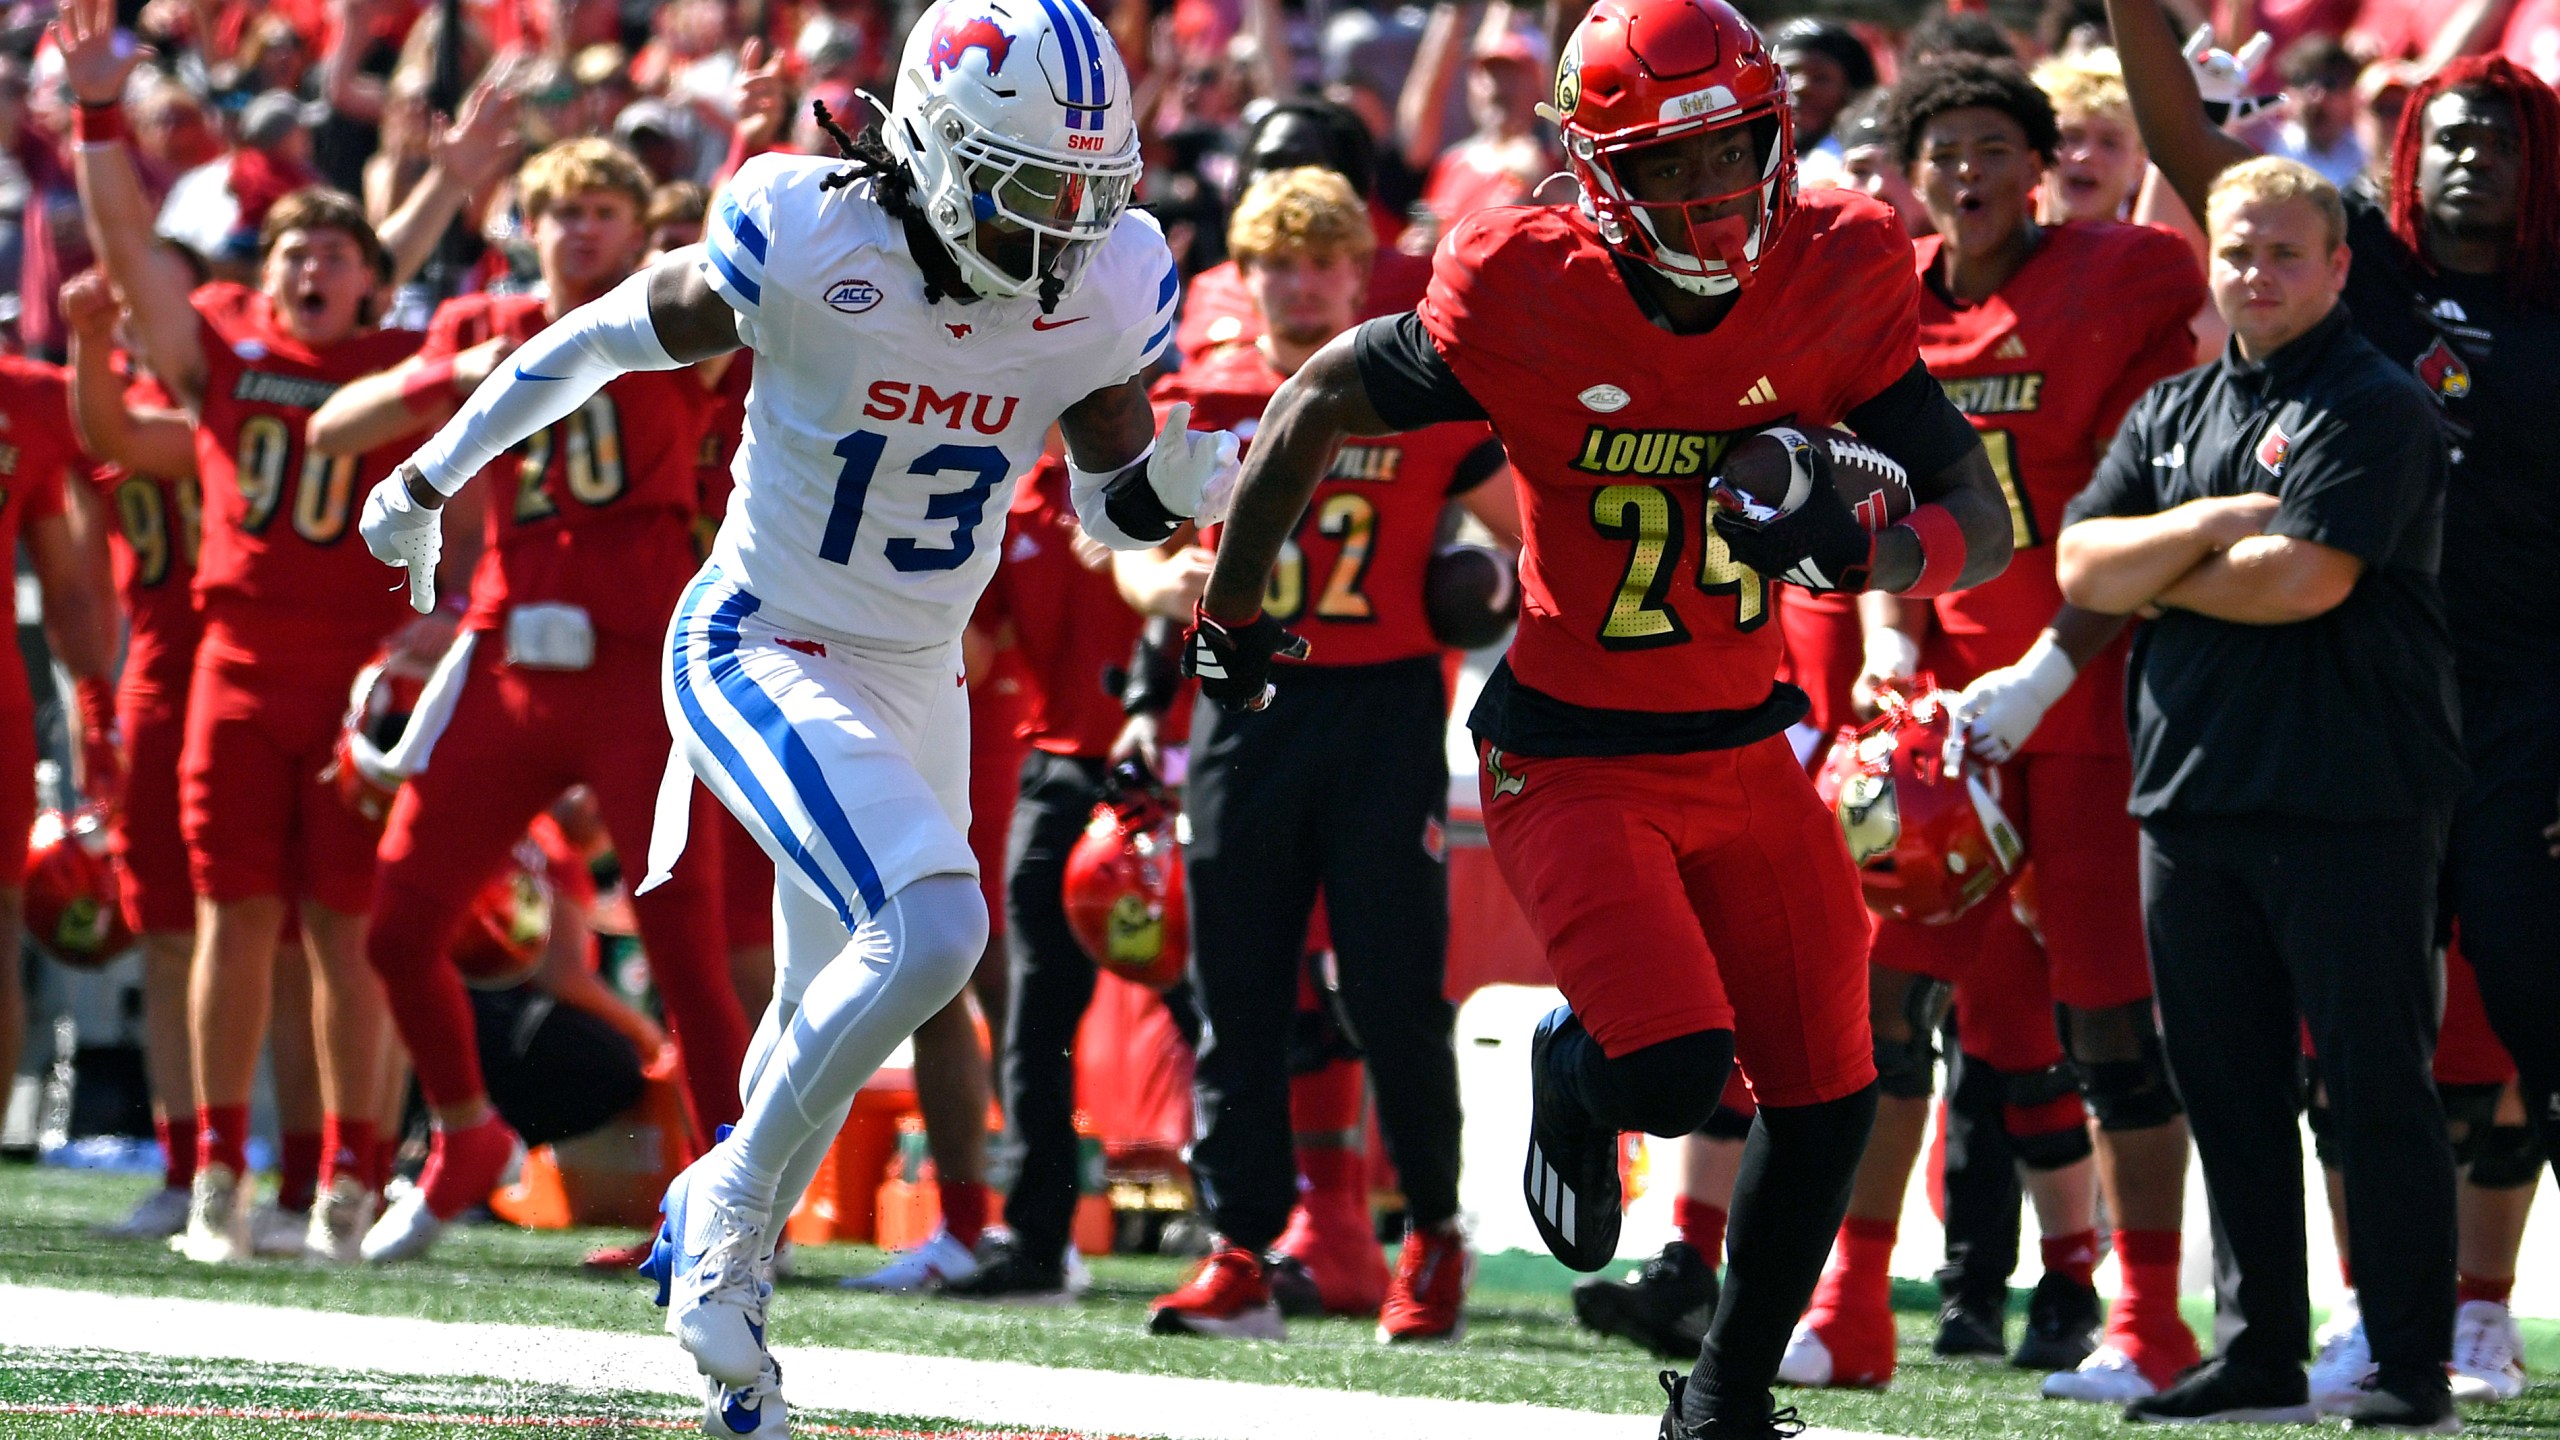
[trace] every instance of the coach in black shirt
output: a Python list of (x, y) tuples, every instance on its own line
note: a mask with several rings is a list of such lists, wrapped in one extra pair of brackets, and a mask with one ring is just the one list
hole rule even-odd
[(2087, 490), (2071, 505), (2057, 556), (2066, 599), (2103, 613), (2155, 612), (2133, 648), (2127, 698), (2135, 770), (2132, 809), (2143, 823), (2146, 924), (2167, 1056), (2188, 1112), (2232, 1268), (2239, 1325), (2214, 1363), (2127, 1409), (2134, 1420), (2312, 1419), (2302, 1365), (2310, 1340), (2298, 1122), (2299, 1016), (2323, 1061), (2346, 1179), (2351, 1257), (2379, 1375), (2349, 1414), (2363, 1424), (2431, 1425), (2453, 1413), (2445, 1376), (2454, 1310), (2453, 1162), (2429, 1071), (2443, 984), (2432, 932), (2447, 819), (2463, 780), (2449, 642), (2436, 576), (2448, 462), (2440, 421), (2427, 393), (2356, 333), (2339, 299), (2350, 269), (2338, 192), (2298, 162), (2259, 158), (2223, 172), (2207, 206), (2213, 299), (2234, 334), (2223, 361), (2159, 384), (2135, 406)]

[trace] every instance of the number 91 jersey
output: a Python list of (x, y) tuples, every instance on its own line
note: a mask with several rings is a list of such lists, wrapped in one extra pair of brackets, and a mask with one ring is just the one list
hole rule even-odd
[(767, 154), (744, 165), (715, 207), (700, 263), (706, 279), (738, 314), (740, 335), (758, 354), (729, 510), (711, 560), (757, 598), (775, 623), (890, 650), (921, 650), (954, 642), (996, 567), (1015, 482), (1040, 458), (1046, 432), (1072, 403), (1134, 376), (1169, 346), (1178, 293), (1174, 262), (1153, 219), (1125, 212), (1076, 287), (1047, 315), (1034, 296), (929, 304), (903, 229), (872, 197), (871, 181), (821, 188), (843, 161)]

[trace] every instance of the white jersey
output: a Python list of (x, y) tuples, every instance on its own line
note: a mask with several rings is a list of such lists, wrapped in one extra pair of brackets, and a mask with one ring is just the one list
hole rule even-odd
[(1170, 344), (1179, 289), (1173, 259), (1153, 218), (1126, 211), (1056, 315), (1042, 315), (1036, 296), (925, 304), (923, 278), (900, 225), (872, 199), (870, 181), (821, 190), (843, 160), (766, 154), (742, 166), (715, 207), (700, 265), (711, 286), (738, 312), (740, 336), (757, 354), (742, 443), (732, 464), (736, 487), (711, 560), (787, 625), (886, 651), (940, 649), (955, 642), (999, 561), (1003, 526), (1017, 481), (1041, 455), (1045, 434), (1070, 404), (1136, 375)]

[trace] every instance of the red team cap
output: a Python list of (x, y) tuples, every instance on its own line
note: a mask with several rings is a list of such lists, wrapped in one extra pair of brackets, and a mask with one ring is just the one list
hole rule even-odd
[[(1702, 294), (1717, 294), (1745, 284), (1772, 248), (1795, 205), (1796, 171), (1785, 76), (1753, 27), (1722, 0), (1598, 0), (1572, 35), (1559, 62), (1554, 104), (1543, 112), (1563, 131), (1568, 162), (1604, 243)], [(1750, 123), (1762, 156), (1760, 179), (1750, 188), (1679, 203), (1641, 202), (1620, 182), (1616, 167), (1626, 151), (1736, 123)], [(1656, 212), (1677, 212), (1712, 255), (1691, 255), (1666, 244)], [(1708, 217), (1707, 211), (1757, 192), (1756, 216)]]

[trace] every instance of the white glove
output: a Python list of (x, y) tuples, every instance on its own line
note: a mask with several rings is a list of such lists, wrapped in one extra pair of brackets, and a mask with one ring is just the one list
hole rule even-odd
[(1174, 515), (1189, 517), (1203, 527), (1222, 521), (1232, 503), (1238, 468), (1238, 441), (1229, 431), (1195, 432), (1187, 428), (1192, 409), (1188, 402), (1177, 402), (1167, 411), (1147, 461), (1147, 478), (1159, 501)]
[(421, 616), (435, 609), (435, 573), (441, 550), (441, 512), (418, 505), (408, 487), (414, 468), (405, 462), (369, 491), (358, 528), (371, 554), (389, 566), (408, 569), (410, 603)]
[(2043, 633), (2018, 662), (1982, 674), (1960, 693), (1950, 711), (1951, 730), (1975, 756), (1995, 764), (2008, 762), (2026, 742), (2050, 708), (2070, 689), (2078, 670), (2050, 631)]
[(1920, 648), (1910, 635), (1895, 626), (1870, 624), (1865, 631), (1861, 677), (1872, 682), (1907, 682), (1918, 673), (1920, 661)]

